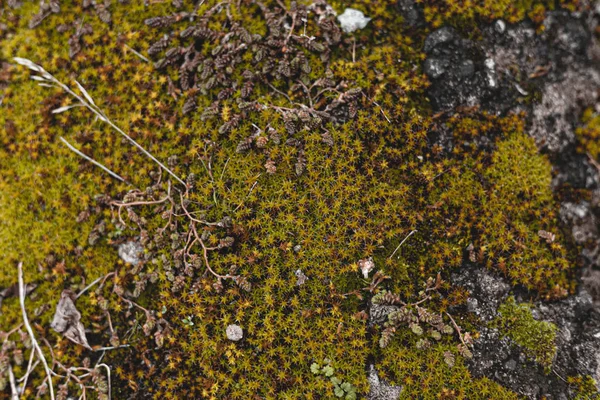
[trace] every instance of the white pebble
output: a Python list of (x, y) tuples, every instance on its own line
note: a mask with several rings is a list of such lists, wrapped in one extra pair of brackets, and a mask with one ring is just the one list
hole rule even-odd
[(350, 8), (346, 8), (342, 14), (337, 17), (337, 18), (341, 25), (342, 30), (347, 33), (355, 32), (356, 30), (365, 28), (371, 18), (365, 17), (364, 13), (358, 10)]
[(226, 335), (229, 340), (234, 341), (238, 341), (242, 339), (243, 337), (243, 331), (241, 327), (237, 325), (232, 324), (226, 327)]

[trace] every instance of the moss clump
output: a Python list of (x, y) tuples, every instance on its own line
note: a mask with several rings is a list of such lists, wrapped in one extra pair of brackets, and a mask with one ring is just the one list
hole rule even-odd
[(577, 137), (579, 140), (579, 145), (578, 150), (587, 155), (597, 162), (600, 162), (600, 114), (595, 113), (592, 109), (587, 109), (582, 116), (581, 125), (575, 132)]
[(600, 395), (596, 381), (590, 376), (577, 376), (573, 377), (568, 377), (567, 380), (569, 384), (575, 387), (575, 394), (574, 399), (579, 400), (598, 399)]
[(544, 0), (520, 0), (516, 1), (506, 0), (474, 0), (468, 1), (446, 0), (423, 0), (419, 1), (423, 6), (426, 20), (434, 27), (438, 27), (448, 22), (458, 27), (466, 29), (471, 28), (476, 28), (479, 22), (490, 22), (496, 19), (503, 19), (510, 23), (516, 23), (527, 17), (537, 23), (542, 22), (546, 11), (554, 10), (558, 3), (560, 7), (572, 10), (577, 9), (579, 2), (575, 0), (563, 0), (559, 2)]
[(380, 377), (394, 385), (403, 387), (399, 399), (413, 399), (417, 398), (430, 399), (516, 399), (520, 397), (488, 378), (479, 379), (472, 377), (462, 358), (459, 357), (455, 346), (443, 343), (436, 344), (424, 351), (417, 348), (417, 336), (408, 331), (404, 331), (400, 334), (400, 340), (394, 342), (380, 354), (380, 361), (377, 365)]
[(514, 297), (509, 297), (499, 308), (499, 315), (497, 319), (493, 321), (493, 325), (497, 326), (503, 336), (508, 337), (518, 345), (522, 347), (528, 356), (547, 369), (551, 368), (557, 349), (555, 343), (557, 329), (555, 325), (551, 323), (543, 321), (538, 321), (533, 318), (531, 311), (531, 305), (523, 303), (517, 304)]
[(540, 231), (550, 231), (560, 238), (560, 232), (556, 223), (556, 208), (551, 190), (551, 168), (548, 160), (538, 152), (532, 139), (517, 131), (498, 141), (491, 155), (484, 153), (466, 157), (461, 164), (451, 168), (438, 179), (437, 186), (432, 192), (430, 203), (435, 207), (431, 212), (439, 221), (449, 221), (433, 231), (443, 233), (433, 245), (439, 253), (447, 256), (438, 260), (440, 267), (445, 262), (452, 265), (462, 261), (462, 250), (467, 248), (471, 262), (483, 262), (491, 268), (497, 268), (517, 283), (539, 290), (549, 297), (564, 296), (572, 287), (566, 273), (570, 269), (569, 254), (566, 248), (560, 244), (560, 239), (550, 242), (540, 238)]

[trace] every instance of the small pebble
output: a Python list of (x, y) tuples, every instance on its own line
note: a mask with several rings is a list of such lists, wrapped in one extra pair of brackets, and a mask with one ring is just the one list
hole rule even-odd
[(137, 265), (140, 261), (140, 257), (143, 252), (143, 246), (139, 243), (135, 241), (131, 241), (120, 244), (118, 250), (118, 254), (123, 261), (132, 265)]
[(337, 17), (343, 31), (349, 33), (356, 31), (356, 30), (365, 28), (371, 18), (365, 17), (364, 13), (358, 10), (350, 8), (346, 8), (342, 14)]
[(237, 342), (243, 338), (243, 331), (241, 327), (237, 325), (231, 324), (226, 329), (226, 335), (229, 340)]
[(498, 20), (497, 20), (494, 26), (496, 31), (499, 33), (504, 33), (506, 29), (506, 25), (504, 21), (500, 19)]

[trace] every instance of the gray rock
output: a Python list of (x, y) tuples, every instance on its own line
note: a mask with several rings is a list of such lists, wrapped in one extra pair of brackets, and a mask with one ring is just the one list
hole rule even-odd
[(428, 58), (424, 64), (424, 71), (430, 78), (435, 79), (439, 78), (445, 73), (447, 68), (449, 64), (449, 60), (436, 58)]
[(136, 265), (140, 263), (141, 259), (144, 249), (140, 243), (136, 241), (128, 241), (119, 245), (118, 250), (118, 254), (121, 259), (127, 263), (132, 265)]
[(478, 43), (462, 38), (453, 28), (446, 26), (431, 33), (424, 42), (424, 51), (428, 54), (423, 66), (424, 71), (433, 83), (427, 91), (431, 102), (435, 110), (449, 110), (459, 106), (465, 106), (492, 105), (493, 110), (501, 110), (506, 109), (506, 104), (511, 104), (496, 93), (501, 81), (495, 70), (495, 60), (485, 56), (484, 48)]
[(459, 71), (460, 76), (465, 77), (471, 77), (475, 72), (475, 67), (473, 61), (469, 59), (467, 59), (462, 61), (462, 62), (459, 66), (458, 73)]
[(384, 381), (380, 380), (377, 371), (373, 365), (369, 365), (369, 373), (368, 380), (370, 388), (369, 393), (366, 398), (369, 400), (397, 400), (401, 393), (403, 388), (400, 386), (393, 386)]
[(579, 203), (565, 202), (561, 204), (560, 215), (562, 222), (568, 225), (573, 224), (577, 224), (584, 223), (588, 220), (586, 219), (591, 217), (590, 203), (583, 201)]
[[(531, 399), (535, 399), (545, 396), (549, 399), (567, 399), (573, 397), (572, 388), (555, 374), (547, 374), (544, 368), (528, 358), (523, 349), (506, 337), (501, 337), (498, 331), (489, 327), (487, 323), (498, 315), (498, 307), (510, 292), (510, 287), (503, 278), (490, 273), (485, 267), (466, 267), (452, 276), (451, 280), (469, 290), (466, 311), (478, 315), (480, 322), (478, 329), (480, 336), (474, 341), (473, 358), (467, 363), (473, 375), (477, 377), (486, 376), (495, 380), (519, 394)], [(552, 322), (557, 328), (556, 344), (557, 354), (552, 367), (560, 376), (588, 375), (600, 382), (600, 329), (600, 315), (593, 305), (593, 298), (582, 288), (578, 294), (554, 303), (536, 302), (531, 314), (537, 319)], [(587, 215), (587, 206), (574, 204), (566, 207), (562, 214), (565, 218), (570, 214), (578, 217)], [(517, 301), (524, 301), (525, 291), (516, 293)]]
[(497, 316), (497, 309), (507, 296), (510, 290), (510, 286), (506, 280), (500, 276), (484, 268), (466, 266), (452, 276), (451, 280), (454, 284), (462, 286), (469, 291), (469, 296), (467, 300), (467, 310), (479, 317), (481, 321), (490, 321)]
[(558, 188), (565, 185), (580, 189), (592, 189), (600, 186), (600, 177), (597, 168), (591, 164), (587, 156), (574, 151), (570, 152), (564, 152), (560, 154), (560, 160), (554, 168), (555, 174), (552, 183), (553, 188)]
[(398, 0), (397, 7), (403, 17), (406, 24), (411, 27), (418, 27), (424, 25), (425, 22), (422, 13), (421, 7), (413, 0)]
[(436, 47), (454, 40), (459, 37), (455, 29), (449, 26), (445, 26), (431, 33), (425, 40), (423, 49), (425, 53), (429, 53)]
[(496, 21), (494, 25), (494, 29), (497, 30), (495, 31), (501, 34), (505, 32), (506, 28), (506, 23), (502, 20), (500, 19)]
[(514, 370), (517, 366), (517, 362), (515, 360), (511, 359), (505, 363), (505, 368), (508, 370)]
[[(593, 299), (594, 305), (598, 311), (600, 308), (600, 270), (589, 268), (585, 270), (585, 271), (581, 279), (582, 280), (582, 284), (586, 291), (590, 294)], [(584, 249), (584, 256), (594, 259), (598, 259), (600, 256), (596, 253), (590, 254), (586, 254)], [(594, 250), (598, 250), (597, 246)], [(600, 336), (594, 336), (600, 338), (600, 337)]]
[(569, 69), (562, 75), (562, 81), (548, 83), (543, 89), (541, 102), (533, 106), (532, 115), (532, 124), (529, 134), (535, 139), (537, 146), (552, 153), (559, 153), (565, 151), (567, 147), (575, 143), (575, 120), (583, 111), (585, 107), (595, 103), (598, 98), (598, 90), (600, 86), (600, 73), (594, 69), (578, 70)]
[(592, 204), (582, 201), (578, 203), (566, 202), (562, 203), (559, 215), (561, 221), (566, 227), (570, 228), (573, 240), (583, 247), (580, 253), (584, 266), (581, 278), (582, 286), (589, 295), (592, 302), (598, 311), (600, 311), (600, 233), (598, 228), (600, 225), (600, 220), (594, 211), (598, 209), (593, 207), (594, 199), (592, 199)]

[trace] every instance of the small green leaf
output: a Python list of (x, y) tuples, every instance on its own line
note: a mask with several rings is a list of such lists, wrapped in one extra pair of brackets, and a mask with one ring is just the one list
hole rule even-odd
[(419, 335), (419, 336), (423, 334), (423, 329), (418, 324), (414, 323), (412, 323), (411, 325), (410, 323), (410, 328), (414, 334)]
[(452, 334), (454, 330), (453, 329), (450, 325), (444, 325), (442, 332), (446, 334)]
[(315, 363), (312, 363), (310, 367), (312, 373), (316, 375), (320, 373), (320, 368), (319, 364)]
[(334, 376), (330, 378), (330, 381), (336, 386), (340, 385), (343, 382), (337, 377)]
[(330, 366), (328, 365), (323, 368), (323, 373), (326, 375), (324, 376), (331, 377), (334, 373), (334, 369)]
[(344, 397), (345, 393), (340, 387), (336, 387), (334, 390), (335, 395), (340, 398), (343, 397)]

